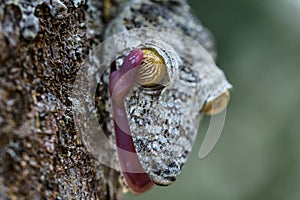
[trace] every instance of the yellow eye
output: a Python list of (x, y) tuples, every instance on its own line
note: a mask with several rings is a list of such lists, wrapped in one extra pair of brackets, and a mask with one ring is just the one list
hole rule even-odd
[(166, 75), (167, 73), (166, 65), (164, 60), (162, 56), (160, 56), (158, 52), (156, 50), (152, 49), (142, 49), (142, 50), (144, 54), (143, 60), (141, 64), (138, 69), (137, 74), (136, 82), (140, 85), (147, 87), (151, 87), (161, 83)]
[(211, 101), (206, 103), (203, 108), (202, 111), (206, 114), (211, 115), (220, 113), (221, 111), (225, 109), (228, 103), (230, 98), (230, 94), (228, 90), (225, 91), (225, 92), (220, 95), (220, 96), (215, 99)]

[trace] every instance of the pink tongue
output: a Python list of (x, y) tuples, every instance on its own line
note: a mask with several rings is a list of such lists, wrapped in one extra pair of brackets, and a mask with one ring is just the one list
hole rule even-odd
[(153, 183), (147, 174), (142, 167), (136, 153), (133, 142), (130, 129), (129, 124), (123, 102), (124, 97), (134, 83), (137, 71), (137, 67), (141, 64), (143, 57), (143, 53), (141, 49), (136, 49), (129, 54), (125, 59), (120, 69), (111, 73), (109, 81), (109, 87), (110, 91), (113, 115), (115, 133), (118, 155), (121, 168), (123, 175), (128, 186), (131, 191), (135, 193), (142, 193), (146, 191), (152, 187)]

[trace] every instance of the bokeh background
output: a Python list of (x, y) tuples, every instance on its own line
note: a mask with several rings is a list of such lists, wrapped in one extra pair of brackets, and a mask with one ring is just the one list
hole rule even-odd
[(198, 140), (181, 175), (173, 186), (165, 187), (156, 187), (145, 194), (137, 196), (127, 194), (125, 200), (162, 200), (166, 199), (181, 200), (300, 200), (300, 194), (300, 94), (300, 0), (212, 0), (189, 0), (192, 8), (203, 24), (211, 30), (215, 36), (218, 47), (218, 59), (217, 64), (224, 70), (234, 87), (230, 104), (227, 110), (226, 122), (220, 139), (213, 151), (209, 156), (202, 160), (198, 160), (198, 152), (208, 119), (202, 123)]

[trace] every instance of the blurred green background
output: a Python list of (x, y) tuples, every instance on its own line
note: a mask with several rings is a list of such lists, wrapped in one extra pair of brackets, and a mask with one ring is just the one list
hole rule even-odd
[(167, 187), (157, 187), (142, 195), (135, 196), (129, 194), (125, 196), (125, 200), (162, 200), (166, 199), (179, 200), (280, 200), (300, 200), (300, 119), (299, 115), (300, 91), (300, 0), (243, 0), (190, 0), (191, 6), (204, 25), (212, 31), (216, 38), (218, 49), (218, 59), (217, 64), (222, 68), (233, 85), (232, 98), (228, 107), (225, 125), (220, 140), (209, 156), (202, 160), (197, 159), (202, 135), (205, 131), (205, 121), (200, 129), (200, 135), (186, 166), (174, 185)]

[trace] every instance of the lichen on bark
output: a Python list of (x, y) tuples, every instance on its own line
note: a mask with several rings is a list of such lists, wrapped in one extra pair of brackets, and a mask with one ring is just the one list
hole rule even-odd
[(65, 1), (53, 0), (25, 1), (12, 0), (8, 1), (1, 1), (0, 10), (0, 157), (0, 199), (116, 199), (119, 190), (118, 173), (102, 165), (88, 152), (82, 143), (74, 125), (72, 103), (69, 98), (77, 72), (90, 49), (100, 43), (104, 26), (103, 5), (102, 1)]

